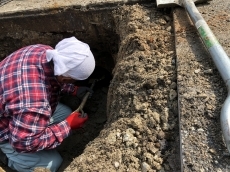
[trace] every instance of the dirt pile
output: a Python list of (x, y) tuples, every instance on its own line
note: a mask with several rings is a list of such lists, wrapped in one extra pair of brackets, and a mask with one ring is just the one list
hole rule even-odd
[(177, 100), (175, 62), (174, 42), (172, 22), (168, 12), (161, 11), (156, 11), (156, 7), (146, 7), (137, 5), (131, 6), (122, 6), (113, 12), (116, 25), (117, 32), (120, 36), (120, 46), (118, 54), (115, 59), (116, 65), (113, 71), (113, 78), (110, 84), (107, 101), (107, 112), (108, 118), (103, 130), (100, 133), (98, 137), (87, 145), (83, 153), (72, 161), (65, 171), (138, 171), (156, 171), (160, 170), (171, 171), (177, 171), (179, 162), (177, 138), (178, 140), (177, 111)]

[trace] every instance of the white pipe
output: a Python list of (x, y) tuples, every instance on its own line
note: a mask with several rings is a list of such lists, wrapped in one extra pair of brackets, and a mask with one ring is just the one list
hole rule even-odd
[(230, 93), (229, 95), (230, 89), (230, 60), (220, 44), (217, 40), (215, 36), (199, 12), (194, 3), (192, 0), (183, 0), (183, 5), (184, 7), (187, 11), (194, 24), (196, 27), (205, 46), (209, 52), (218, 70), (228, 89), (228, 97), (227, 97), (221, 110), (220, 120), (221, 124), (222, 131), (226, 146), (229, 152), (230, 152)]

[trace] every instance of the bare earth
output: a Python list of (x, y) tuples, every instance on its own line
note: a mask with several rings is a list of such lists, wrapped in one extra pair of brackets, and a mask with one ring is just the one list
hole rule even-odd
[[(89, 120), (82, 129), (74, 131), (73, 135), (66, 139), (58, 149), (64, 160), (59, 172), (85, 172), (89, 171), (100, 172), (140, 172), (164, 171), (173, 172), (181, 171), (179, 136), (179, 111), (181, 117), (183, 165), (185, 171), (229, 171), (229, 157), (225, 155), (226, 149), (222, 140), (219, 119), (221, 106), (227, 94), (226, 88), (208, 54), (205, 50), (183, 9), (178, 9), (172, 14), (170, 10), (165, 9), (157, 10), (155, 6), (144, 6), (138, 5), (126, 5), (118, 7), (113, 13), (117, 33), (120, 37), (119, 52), (114, 58), (116, 64), (112, 74), (113, 78), (110, 83), (109, 87), (104, 86), (96, 89), (92, 98), (88, 100), (85, 110), (89, 115)], [(211, 3), (209, 13), (206, 6), (199, 8), (205, 16), (211, 26), (220, 37), (220, 41), (230, 54), (230, 41), (224, 38), (224, 33), (229, 33), (230, 23), (229, 4), (228, 0), (219, 7), (220, 0)], [(215, 9), (226, 9), (216, 16)], [(7, 167), (0, 165), (6, 172), (10, 171)], [(179, 89), (179, 101), (180, 108), (178, 112), (178, 87)], [(173, 26), (172, 15), (177, 22)], [(191, 44), (196, 45), (192, 52)], [(211, 17), (215, 15), (215, 23)], [(177, 57), (176, 59), (175, 45), (177, 49)], [(174, 41), (176, 35), (176, 46)]]
[(161, 170), (170, 171), (178, 171), (179, 158), (178, 153), (179, 147), (177, 143), (178, 137), (178, 125), (176, 79), (175, 64), (174, 39), (171, 19), (168, 11), (156, 11), (156, 8), (148, 8), (137, 5), (132, 6), (122, 6), (113, 12), (116, 25), (116, 29), (121, 39), (119, 51), (115, 59), (116, 65), (113, 71), (113, 78), (110, 84), (107, 99), (107, 121), (97, 138), (96, 138), (87, 145), (83, 153), (74, 159), (71, 163), (64, 171), (129, 171), (133, 172), (138, 171), (157, 171)]
[[(210, 56), (207, 52), (191, 22), (184, 10), (179, 8), (174, 11), (176, 44), (178, 66), (177, 70), (178, 74), (178, 90), (180, 106), (181, 126), (183, 162), (184, 171), (206, 171), (225, 172), (230, 171), (230, 157), (225, 145), (224, 145), (220, 123), (220, 114), (221, 108), (227, 96), (227, 89), (223, 81)], [(219, 41), (228, 55), (230, 55), (230, 12), (230, 2), (227, 0), (215, 0), (209, 4), (199, 5), (198, 8), (200, 12)]]

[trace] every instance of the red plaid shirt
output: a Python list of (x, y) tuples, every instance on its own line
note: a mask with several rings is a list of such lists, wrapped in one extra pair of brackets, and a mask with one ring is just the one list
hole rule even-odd
[(25, 47), (13, 53), (0, 62), (0, 138), (0, 142), (8, 140), (15, 150), (19, 152), (33, 152), (45, 149), (51, 149), (57, 147), (70, 133), (70, 128), (66, 121), (55, 124), (49, 126), (50, 117), (51, 117), (57, 105), (59, 97), (60, 91), (68, 92), (69, 93), (74, 91), (74, 85), (69, 85), (64, 88), (60, 86), (56, 79), (51, 62), (47, 62), (45, 53), (47, 49), (52, 49), (52, 47), (44, 45), (38, 44)]

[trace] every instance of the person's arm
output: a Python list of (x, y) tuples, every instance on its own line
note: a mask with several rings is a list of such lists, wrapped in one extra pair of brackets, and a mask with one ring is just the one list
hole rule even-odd
[(11, 121), (9, 125), (11, 133), (10, 143), (14, 149), (18, 152), (34, 152), (45, 149), (51, 149), (57, 147), (70, 133), (70, 127), (65, 120), (57, 124), (54, 124), (48, 127), (49, 123), (49, 115), (41, 114), (40, 114), (36, 112), (24, 112), (20, 114), (14, 115), (14, 119)]
[(46, 84), (44, 80), (45, 76), (42, 75), (42, 67), (38, 65), (31, 66), (21, 66), (21, 75), (18, 76), (17, 81), (17, 92), (12, 93), (12, 101), (8, 103), (6, 108), (8, 109), (12, 116), (12, 118), (9, 123), (10, 134), (9, 141), (13, 148), (18, 152), (34, 152), (45, 149), (51, 149), (57, 147), (70, 133), (71, 128), (70, 127), (66, 120), (56, 124), (49, 125), (51, 114), (51, 107), (49, 103), (50, 95), (50, 86)]
[(66, 84), (66, 83), (62, 85), (61, 88), (61, 93), (63, 94), (76, 95), (76, 91), (78, 87), (73, 84)]
[(63, 94), (67, 94), (71, 95), (76, 96), (80, 99), (82, 99), (87, 92), (90, 92), (92, 95), (93, 91), (93, 90), (88, 87), (82, 86), (76, 86), (72, 84), (63, 84), (62, 86), (61, 93)]

